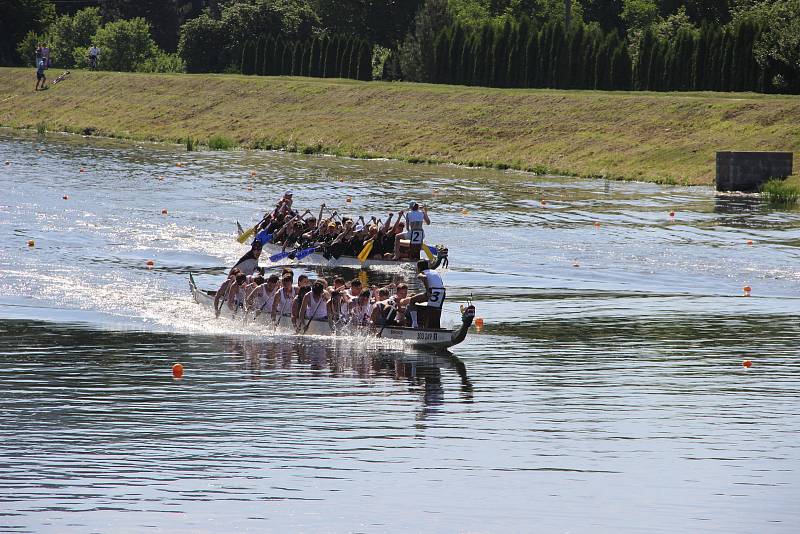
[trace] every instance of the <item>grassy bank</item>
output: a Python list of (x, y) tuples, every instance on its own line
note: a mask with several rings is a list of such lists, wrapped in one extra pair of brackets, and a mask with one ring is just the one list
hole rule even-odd
[(275, 148), (361, 157), (387, 157), (409, 161), (444, 162), (580, 175), (692, 184), (711, 184), (716, 150), (785, 150), (800, 154), (800, 98), (749, 94), (689, 93), (638, 93), (540, 90), (511, 90), (435, 85), (299, 78), (250, 77), (233, 75), (177, 75), (75, 71), (68, 80), (43, 92), (33, 92), (35, 77), (32, 69), (0, 68), (0, 125), (22, 128), (37, 128), (128, 138), (186, 143), (187, 137), (206, 145), (213, 137), (229, 139), (245, 148)]

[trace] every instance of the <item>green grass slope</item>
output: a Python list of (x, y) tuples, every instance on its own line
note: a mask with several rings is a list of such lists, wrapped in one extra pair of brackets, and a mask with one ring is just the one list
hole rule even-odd
[(0, 126), (35, 128), (43, 122), (48, 129), (136, 139), (182, 142), (189, 136), (204, 143), (213, 136), (224, 136), (248, 148), (275, 148), (361, 157), (387, 157), (410, 161), (444, 162), (671, 183), (711, 184), (714, 176), (715, 150), (775, 150), (800, 152), (800, 98), (774, 95), (703, 93), (658, 93), (497, 89), (404, 83), (361, 82), (346, 80), (226, 75), (178, 75), (74, 71), (69, 79), (43, 92), (33, 92), (35, 78), (33, 69), (0, 68)]

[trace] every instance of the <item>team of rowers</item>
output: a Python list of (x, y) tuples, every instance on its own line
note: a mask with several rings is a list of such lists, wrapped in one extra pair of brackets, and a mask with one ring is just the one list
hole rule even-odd
[[(431, 223), (426, 208), (412, 202), (408, 213), (401, 211), (396, 222), (392, 225), (392, 212), (382, 226), (373, 216), (369, 224), (363, 224), (363, 216), (356, 221), (346, 217), (336, 220), (337, 214), (334, 210), (327, 219), (322, 219), (323, 205), (317, 218), (304, 218), (310, 211), (300, 214), (292, 210), (292, 191), (287, 191), (272, 211), (268, 213), (256, 227), (256, 236), (249, 251), (237, 262), (215, 295), (214, 304), (217, 318), (225, 305), (232, 314), (243, 311), (257, 317), (266, 314), (276, 326), (291, 326), (301, 333), (306, 331), (311, 321), (327, 321), (332, 328), (347, 324), (359, 326), (430, 328), (440, 328), (441, 312), (446, 293), (441, 275), (425, 260), (417, 261), (418, 277), (425, 291), (409, 296), (406, 283), (365, 288), (358, 277), (347, 284), (343, 278), (336, 277), (331, 284), (323, 278), (312, 280), (301, 274), (295, 283), (293, 270), (287, 268), (268, 276), (258, 264), (264, 244), (268, 242), (281, 244), (284, 248), (310, 246), (324, 249), (327, 254), (357, 254), (369, 243), (377, 256), (398, 259), (401, 241), (408, 240), (419, 258), (419, 246), (424, 236), (422, 225)], [(392, 246), (393, 252), (382, 252)]]
[(272, 243), (282, 246), (284, 250), (314, 248), (327, 259), (348, 256), (388, 260), (417, 259), (424, 239), (424, 224), (431, 225), (426, 206), (411, 201), (408, 211), (400, 211), (393, 224), (394, 214), (389, 212), (386, 221), (373, 217), (367, 222), (363, 216), (355, 220), (348, 217), (340, 217), (337, 211), (328, 212), (329, 216), (323, 219), (323, 214), (327, 209), (324, 203), (320, 208), (318, 216), (314, 217), (310, 210), (300, 213), (292, 208), (294, 194), (290, 190), (285, 192), (273, 210), (267, 213), (255, 228), (256, 236), (254, 241), (261, 244)]
[[(430, 268), (427, 260), (418, 260), (418, 277), (426, 291), (412, 295), (408, 295), (408, 286), (404, 283), (365, 288), (358, 277), (347, 284), (341, 276), (334, 279), (331, 286), (323, 277), (312, 281), (307, 275), (299, 275), (295, 284), (293, 271), (286, 267), (278, 274), (265, 275), (254, 269), (255, 275), (248, 276), (238, 267), (234, 267), (215, 295), (214, 306), (218, 318), (225, 305), (233, 315), (242, 310), (246, 313), (252, 313), (255, 319), (265, 313), (276, 327), (291, 327), (304, 334), (311, 321), (325, 321), (333, 328), (345, 325), (386, 327), (440, 328), (441, 312), (446, 293), (441, 276), (436, 270)], [(256, 261), (260, 252), (255, 254)]]

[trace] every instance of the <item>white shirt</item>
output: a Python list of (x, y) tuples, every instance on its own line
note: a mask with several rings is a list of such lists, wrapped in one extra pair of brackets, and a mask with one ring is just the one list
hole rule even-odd
[(418, 230), (422, 228), (424, 221), (424, 216), (423, 212), (419, 210), (415, 211), (408, 211), (406, 215), (407, 225), (408, 230)]
[(428, 289), (444, 289), (444, 285), (441, 277), (438, 272), (434, 269), (429, 269), (422, 272), (426, 277)]

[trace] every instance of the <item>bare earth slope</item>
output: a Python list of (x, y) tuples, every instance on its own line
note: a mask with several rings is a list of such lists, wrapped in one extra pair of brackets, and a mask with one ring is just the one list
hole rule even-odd
[[(361, 82), (346, 80), (226, 75), (176, 75), (74, 71), (69, 79), (43, 92), (33, 92), (35, 78), (33, 69), (0, 68), (0, 125), (28, 129), (44, 123), (48, 129), (127, 138), (182, 142), (188, 135), (203, 142), (216, 133), (235, 139), (243, 147), (279, 148), (344, 155), (386, 157), (414, 161), (446, 162), (674, 183), (709, 184), (713, 181), (715, 150), (779, 150), (800, 153), (800, 97), (712, 93), (655, 93), (498, 89), (404, 83)], [(51, 79), (60, 72), (50, 69)]]

